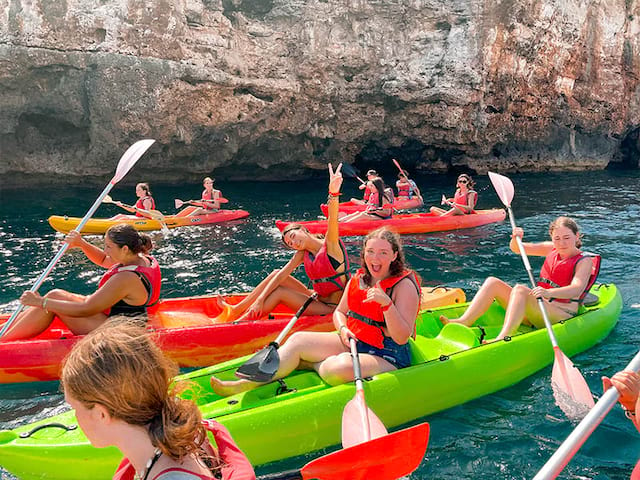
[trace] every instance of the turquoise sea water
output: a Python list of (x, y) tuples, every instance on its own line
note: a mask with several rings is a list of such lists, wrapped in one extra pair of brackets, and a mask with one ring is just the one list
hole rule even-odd
[[(518, 224), (525, 228), (527, 240), (545, 240), (548, 223), (557, 215), (568, 214), (577, 218), (585, 234), (585, 248), (603, 254), (600, 281), (617, 283), (624, 299), (624, 308), (617, 327), (604, 342), (572, 359), (596, 394), (601, 393), (600, 375), (610, 375), (624, 367), (640, 347), (640, 221), (640, 171), (609, 171), (580, 173), (511, 175), (516, 191), (513, 206)], [(167, 235), (151, 233), (157, 245), (154, 253), (164, 269), (163, 297), (244, 291), (258, 283), (266, 274), (283, 265), (292, 254), (283, 247), (273, 221), (277, 219), (315, 219), (320, 213), (317, 205), (326, 199), (325, 179), (295, 183), (229, 184), (220, 181), (216, 184), (231, 201), (228, 208), (243, 208), (251, 212), (251, 218), (228, 225), (176, 229)], [(507, 389), (423, 419), (431, 424), (431, 436), (426, 458), (410, 479), (531, 479), (575, 426), (554, 404), (550, 381), (550, 367)], [(0, 192), (0, 310), (12, 311), (21, 292), (29, 288), (60, 247), (59, 238), (45, 221), (51, 213), (82, 217), (104, 186), (70, 184), (64, 187), (39, 186), (12, 190), (4, 178)], [(507, 222), (468, 230), (403, 237), (408, 260), (428, 285), (443, 284), (463, 288), (470, 299), (487, 275), (497, 275), (511, 283), (528, 281), (520, 259), (508, 249), (510, 228)], [(563, 479), (626, 479), (640, 455), (640, 435), (616, 406), (564, 471)], [(64, 410), (65, 406), (56, 381), (44, 384), (0, 386), (0, 429), (9, 428)], [(85, 294), (93, 291), (102, 272), (77, 252), (66, 254), (40, 289), (62, 288)], [(200, 196), (200, 185), (152, 185), (158, 208), (171, 214), (174, 198), (188, 199)], [(442, 193), (451, 194), (455, 178), (442, 176), (416, 177), (427, 201), (436, 205)], [(486, 178), (477, 177), (481, 208), (501, 206)], [(114, 199), (134, 203), (134, 187), (119, 185), (110, 193)], [(284, 461), (268, 470), (295, 468), (315, 457), (311, 456)], [(361, 240), (352, 236), (345, 241), (353, 262), (357, 262)], [(97, 216), (106, 217), (120, 212), (114, 205), (101, 206)], [(347, 178), (345, 185), (346, 196), (359, 194), (355, 183)], [(127, 180), (140, 181), (132, 170)], [(542, 261), (532, 259), (533, 268), (538, 269)], [(13, 478), (0, 469), (0, 479)], [(90, 237), (99, 244), (100, 237)]]

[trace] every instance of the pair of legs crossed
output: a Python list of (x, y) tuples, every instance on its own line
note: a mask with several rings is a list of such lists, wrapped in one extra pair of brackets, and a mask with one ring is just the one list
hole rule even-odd
[[(530, 295), (531, 289), (524, 285), (518, 284), (512, 287), (505, 282), (495, 277), (488, 277), (474, 297), (464, 314), (459, 319), (449, 319), (443, 316), (439, 317), (443, 323), (459, 323), (469, 326), (473, 325), (478, 318), (486, 312), (495, 299), (505, 310), (505, 319), (501, 330), (495, 340), (502, 340), (505, 336), (513, 334), (525, 319), (532, 325), (538, 328), (544, 328), (544, 321), (536, 298)], [(544, 300), (549, 319), (552, 324), (569, 318), (575, 314), (571, 310), (562, 307)]]
[[(342, 342), (339, 335), (334, 332), (329, 333), (313, 332), (295, 332), (278, 350), (280, 361), (279, 367), (273, 380), (284, 378), (296, 369), (303, 368), (316, 370), (323, 380), (331, 385), (337, 385), (354, 380), (352, 361), (350, 351)], [(252, 389), (262, 384), (244, 379), (232, 381), (222, 381), (212, 376), (211, 383), (213, 389), (217, 394), (226, 396)], [(359, 354), (362, 376), (367, 377), (396, 369), (394, 366), (380, 357), (366, 354)]]

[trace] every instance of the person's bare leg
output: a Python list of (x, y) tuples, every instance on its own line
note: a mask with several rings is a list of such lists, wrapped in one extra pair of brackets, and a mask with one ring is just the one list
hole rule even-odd
[[(314, 367), (323, 380), (331, 385), (338, 385), (354, 380), (353, 361), (349, 352), (330, 357), (316, 365)], [(389, 371), (396, 370), (395, 366), (380, 357), (367, 354), (359, 354), (362, 378), (370, 377), (377, 374)]]
[(445, 213), (445, 210), (437, 207), (432, 207), (434, 206), (430, 207), (430, 212), (436, 215), (441, 215)]
[(536, 299), (529, 294), (530, 290), (526, 285), (517, 284), (512, 289), (506, 310), (504, 322), (500, 333), (497, 335), (496, 340), (502, 340), (506, 336), (513, 334), (522, 322), (525, 316), (525, 311), (528, 303), (533, 302), (535, 305)]
[[(303, 292), (298, 290), (294, 290), (288, 287), (281, 286), (274, 290), (264, 301), (262, 311), (262, 315), (270, 313), (280, 304), (284, 304), (293, 311), (297, 311), (305, 302), (311, 293), (305, 287)], [(324, 315), (332, 313), (335, 308), (316, 300), (307, 307), (304, 313), (307, 315)], [(253, 320), (252, 313), (249, 308), (237, 321)]]
[(511, 293), (512, 287), (503, 281), (495, 277), (488, 277), (478, 291), (462, 316), (457, 319), (450, 319), (443, 315), (440, 316), (440, 320), (443, 324), (452, 323), (460, 323), (467, 326), (471, 326), (482, 315), (489, 309), (494, 300), (498, 300), (499, 304), (506, 308)]
[[(346, 348), (342, 343), (339, 336), (334, 333), (308, 332), (295, 332), (278, 350), (280, 361), (279, 367), (272, 381), (285, 377), (293, 371), (302, 363), (306, 366), (310, 364), (317, 364), (328, 357), (345, 352)], [(245, 379), (230, 381), (223, 381), (213, 376), (210, 380), (213, 391), (218, 395), (227, 396), (253, 389), (263, 384)]]

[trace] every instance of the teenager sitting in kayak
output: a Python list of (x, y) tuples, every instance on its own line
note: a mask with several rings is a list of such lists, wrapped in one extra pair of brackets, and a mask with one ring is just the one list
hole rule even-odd
[(99, 326), (110, 316), (119, 315), (137, 316), (146, 313), (146, 307), (155, 304), (159, 298), (161, 286), (161, 273), (157, 261), (147, 253), (153, 248), (149, 235), (139, 233), (130, 224), (117, 224), (108, 229), (104, 238), (104, 250), (87, 242), (75, 231), (70, 232), (65, 240), (71, 248), (80, 248), (93, 263), (108, 269), (101, 279), (97, 290), (92, 294), (87, 296), (73, 293), (60, 289), (55, 289), (47, 293), (44, 297), (35, 292), (27, 291), (22, 294), (20, 300), (23, 305), (31, 307), (22, 312), (0, 340), (7, 341), (33, 337), (45, 331), (56, 316), (76, 335), (86, 334)]
[[(255, 480), (255, 474), (249, 461), (237, 447), (227, 429), (215, 420), (203, 420), (200, 411), (192, 401), (179, 398), (177, 394), (186, 386), (172, 383), (173, 377), (179, 373), (177, 365), (163, 355), (158, 346), (150, 340), (144, 329), (128, 323), (110, 321), (85, 337), (74, 346), (65, 361), (61, 376), (61, 383), (67, 403), (74, 409), (78, 423), (92, 445), (98, 448), (116, 446), (125, 457), (113, 476), (113, 480), (167, 480), (171, 479), (190, 480)], [(213, 434), (216, 446), (210, 443), (206, 433)]]
[[(344, 294), (332, 317), (338, 333), (310, 332), (295, 332), (279, 349), (280, 364), (274, 379), (284, 378), (297, 368), (314, 369), (330, 386), (354, 380), (349, 344), (350, 338), (356, 338), (363, 378), (409, 366), (410, 360), (408, 340), (415, 332), (415, 324), (420, 302), (420, 289), (418, 276), (407, 268), (400, 240), (398, 235), (382, 228), (368, 234), (364, 240), (361, 255), (362, 268), (349, 280)], [(225, 396), (252, 389), (261, 384), (248, 380), (222, 381), (212, 376), (210, 385), (217, 394)]]
[(372, 220), (384, 220), (392, 218), (393, 210), (393, 196), (389, 189), (386, 188), (382, 179), (378, 177), (373, 179), (371, 182), (373, 186), (373, 193), (370, 195), (367, 207), (364, 211), (356, 212), (341, 217), (339, 222), (348, 222), (365, 219)]
[[(504, 323), (496, 341), (514, 333), (523, 321), (538, 328), (544, 328), (543, 318), (536, 299), (543, 298), (551, 322), (556, 323), (574, 316), (588, 291), (595, 281), (599, 268), (600, 261), (599, 256), (588, 256), (581, 252), (581, 235), (575, 221), (567, 217), (558, 217), (550, 224), (549, 231), (551, 241), (536, 243), (524, 243), (525, 254), (546, 257), (542, 268), (538, 285), (532, 289), (524, 285), (518, 284), (512, 287), (500, 279), (493, 277), (487, 278), (462, 316), (456, 319), (439, 318), (444, 323), (460, 323), (470, 326), (486, 312), (495, 299), (506, 310)], [(509, 245), (513, 252), (519, 254), (516, 236), (522, 238), (525, 232), (520, 228), (515, 228)]]
[(380, 178), (378, 174), (375, 170), (371, 169), (367, 171), (367, 182), (360, 184), (358, 188), (364, 190), (362, 199), (351, 198), (350, 201), (355, 204), (363, 205), (368, 203), (370, 199), (371, 194), (373, 193), (374, 189), (372, 182), (375, 178)]
[(430, 207), (431, 212), (442, 216), (457, 215), (461, 215), (474, 213), (474, 209), (477, 203), (478, 196), (476, 191), (473, 190), (475, 183), (469, 175), (465, 174), (460, 174), (457, 180), (457, 188), (453, 198), (443, 199), (443, 203), (448, 205), (452, 208), (447, 211), (437, 207)]
[(407, 174), (404, 170), (398, 173), (398, 179), (396, 183), (396, 187), (398, 191), (397, 197), (396, 199), (400, 201), (412, 200), (415, 196), (421, 199), (421, 194), (416, 184), (413, 180), (409, 179)]
[(634, 424), (640, 433), (640, 417), (637, 412), (640, 408), (640, 374), (632, 371), (624, 370), (616, 373), (611, 379), (602, 376), (604, 392), (613, 386), (619, 391), (620, 395), (618, 400), (624, 410), (625, 414)]
[(220, 210), (220, 203), (218, 199), (222, 197), (221, 191), (213, 188), (214, 180), (210, 177), (205, 177), (203, 182), (204, 189), (202, 193), (200, 202), (202, 205), (197, 209), (190, 213), (190, 215), (201, 215), (216, 212)]
[(217, 301), (224, 310), (217, 321), (249, 320), (259, 318), (271, 312), (278, 304), (283, 303), (293, 310), (297, 310), (312, 292), (291, 274), (302, 264), (313, 285), (313, 289), (319, 294), (318, 299), (311, 303), (305, 312), (311, 315), (323, 315), (332, 313), (340, 299), (349, 276), (349, 264), (346, 250), (339, 238), (338, 221), (339, 194), (343, 179), (341, 173), (342, 163), (334, 171), (329, 164), (328, 229), (325, 237), (312, 234), (304, 227), (299, 224), (290, 224), (282, 231), (282, 241), (290, 248), (297, 251), (284, 267), (271, 273), (246, 297), (236, 305), (227, 304), (221, 298)]
[(117, 201), (117, 205), (126, 210), (140, 217), (151, 218), (150, 216), (139, 211), (139, 209), (146, 210), (156, 210), (155, 201), (152, 196), (149, 185), (148, 183), (137, 183), (135, 192), (138, 199), (135, 204), (135, 208), (132, 208)]

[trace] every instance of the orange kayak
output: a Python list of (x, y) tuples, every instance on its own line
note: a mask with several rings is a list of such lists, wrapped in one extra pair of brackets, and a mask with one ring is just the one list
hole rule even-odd
[[(149, 310), (148, 329), (165, 353), (182, 367), (199, 367), (211, 365), (255, 352), (274, 340), (290, 320), (294, 312), (283, 305), (278, 306), (269, 316), (259, 320), (235, 323), (225, 323), (216, 318), (222, 313), (217, 302), (217, 296), (209, 295), (167, 299), (161, 300)], [(57, 317), (46, 331), (34, 338), (8, 342), (0, 342), (0, 384), (57, 380), (62, 360), (82, 336), (73, 335)], [(460, 288), (435, 287), (423, 289), (421, 309), (464, 302), (466, 297)], [(302, 315), (291, 330), (328, 331), (334, 330), (332, 315)], [(223, 296), (227, 303), (235, 304), (242, 300), (246, 294)], [(9, 315), (0, 315), (0, 326), (8, 319)]]
[[(419, 197), (415, 197), (411, 199), (402, 200), (396, 199), (393, 204), (394, 210), (405, 210), (417, 208), (423, 205), (423, 200)], [(367, 205), (350, 201), (339, 203), (339, 212), (343, 212), (347, 214), (366, 210)], [(328, 215), (328, 209), (327, 204), (321, 204), (320, 208), (323, 214), (326, 216)]]
[[(492, 209), (490, 210), (477, 210), (474, 214), (463, 215), (441, 216), (429, 212), (412, 214), (394, 215), (391, 219), (385, 220), (361, 219), (349, 222), (339, 222), (339, 231), (341, 236), (364, 235), (374, 230), (384, 226), (400, 234), (426, 233), (469, 228), (505, 220), (506, 212), (502, 209)], [(290, 223), (298, 223), (304, 226), (312, 233), (326, 233), (327, 227), (327, 220), (319, 220), (317, 221), (306, 221), (296, 222), (276, 221), (277, 228), (281, 231)]]

